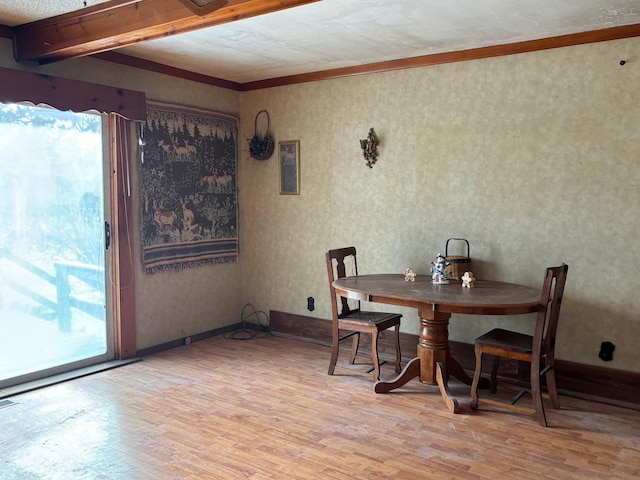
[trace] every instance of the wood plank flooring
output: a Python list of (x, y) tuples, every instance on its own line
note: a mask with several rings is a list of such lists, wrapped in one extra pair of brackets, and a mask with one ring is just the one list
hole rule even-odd
[[(413, 380), (401, 389), (384, 395), (374, 394), (372, 378), (340, 370), (328, 377), (329, 348), (276, 336), (244, 341), (216, 337), (145, 357), (144, 361), (12, 397), (10, 405), (0, 405), (0, 477), (4, 480), (75, 479), (253, 479), (528, 479), (636, 479), (640, 477), (640, 412), (561, 396), (562, 410), (548, 409), (549, 428), (544, 429), (530, 416), (481, 406), (477, 412), (470, 411), (468, 386), (453, 381), (452, 389), (461, 402), (461, 414), (453, 415), (446, 410), (437, 389)], [(383, 379), (395, 376), (391, 365), (382, 368)]]

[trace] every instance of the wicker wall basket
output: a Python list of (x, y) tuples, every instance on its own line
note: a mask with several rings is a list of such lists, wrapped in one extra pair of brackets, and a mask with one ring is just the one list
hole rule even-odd
[[(446, 272), (450, 279), (460, 280), (466, 271), (471, 271), (471, 263), (469, 242), (465, 239), (461, 238), (449, 238), (446, 243), (445, 250), (445, 260), (448, 264), (446, 267)], [(452, 240), (466, 242), (466, 248), (467, 254), (466, 256), (456, 255), (449, 255), (448, 252), (449, 242)]]
[[(269, 131), (270, 123), (270, 118), (268, 113), (266, 110), (262, 110), (256, 114), (254, 125), (254, 136), (249, 141), (249, 151), (251, 157), (257, 160), (265, 160), (271, 157), (274, 151), (275, 143), (272, 136)], [(267, 120), (267, 126), (264, 134), (259, 134), (257, 125), (258, 121), (258, 118), (263, 112), (266, 116)]]

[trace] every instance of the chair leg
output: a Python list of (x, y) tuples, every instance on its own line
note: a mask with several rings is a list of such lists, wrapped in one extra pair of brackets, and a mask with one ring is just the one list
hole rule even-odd
[(542, 426), (546, 427), (547, 425), (542, 398), (540, 378), (540, 362), (533, 359), (531, 366), (531, 392), (535, 409), (536, 416), (539, 424)]
[(558, 399), (556, 383), (555, 378), (555, 369), (552, 361), (547, 365), (546, 370), (545, 377), (548, 391), (551, 402), (554, 409), (560, 409), (559, 399)]
[(396, 356), (395, 369), (396, 373), (400, 373), (402, 369), (401, 368), (401, 359), (400, 338), (399, 339), (400, 331), (400, 326), (396, 324), (395, 329), (395, 336)]
[(371, 331), (372, 343), (371, 347), (372, 351), (372, 355), (374, 370), (374, 380), (378, 382), (380, 375), (380, 364), (378, 354), (378, 348), (377, 344), (378, 340), (378, 332), (379, 334), (377, 327)]
[(492, 366), (491, 375), (490, 392), (492, 393), (496, 393), (498, 384), (497, 375), (500, 362), (500, 357), (496, 355), (494, 357), (494, 361)]
[(359, 346), (360, 335), (360, 331), (353, 334), (353, 337), (352, 346), (349, 363), (354, 364), (355, 362)]
[(335, 338), (334, 337), (332, 344), (331, 354), (329, 367), (328, 370), (328, 375), (333, 375), (335, 370), (335, 368), (337, 361), (339, 349), (339, 340)]
[(473, 410), (477, 410), (479, 397), (478, 394), (478, 386), (482, 371), (482, 348), (476, 345), (475, 350), (476, 364), (471, 389), (471, 393), (472, 399), (469, 407)]

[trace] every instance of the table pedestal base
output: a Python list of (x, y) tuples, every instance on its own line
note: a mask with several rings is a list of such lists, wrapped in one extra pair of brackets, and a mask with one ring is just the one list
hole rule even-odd
[[(415, 357), (408, 363), (400, 374), (393, 380), (388, 382), (382, 381), (375, 382), (374, 391), (377, 393), (387, 393), (393, 390), (401, 387), (414, 378), (420, 378), (421, 365), (421, 361), (419, 357)], [(445, 365), (441, 362), (436, 362), (436, 383), (445, 402), (449, 411), (453, 413), (457, 413), (459, 407), (457, 399), (450, 393), (448, 385), (448, 378)], [(462, 370), (457, 361), (449, 363), (456, 363), (465, 376), (461, 380), (470, 385), (471, 381), (470, 377)]]
[[(417, 356), (411, 360), (394, 380), (388, 382), (380, 381), (375, 383), (374, 389), (375, 393), (387, 393), (404, 385), (412, 379), (418, 377), (422, 383), (438, 386), (443, 399), (449, 411), (456, 414), (459, 407), (457, 399), (449, 392), (448, 381), (449, 375), (453, 376), (468, 385), (472, 385), (472, 379), (466, 373), (456, 359), (451, 357), (448, 344), (448, 325), (450, 314), (435, 311), (428, 309), (420, 309), (421, 327), (419, 343), (417, 349)], [(482, 377), (480, 388), (489, 388), (489, 382)]]

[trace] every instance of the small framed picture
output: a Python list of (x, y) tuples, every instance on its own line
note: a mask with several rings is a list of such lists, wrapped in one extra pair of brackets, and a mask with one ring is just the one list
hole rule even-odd
[(298, 195), (300, 192), (300, 143), (297, 139), (296, 141), (283, 141), (279, 142), (279, 150), (280, 192), (281, 195)]

